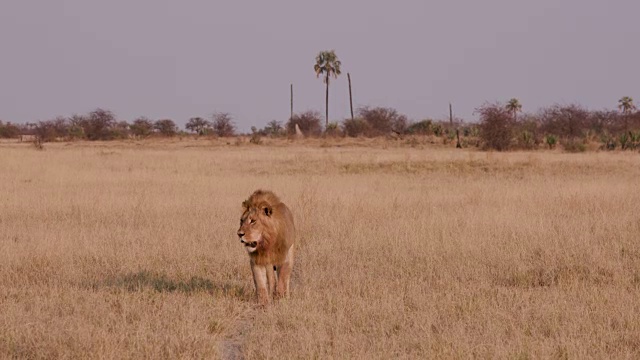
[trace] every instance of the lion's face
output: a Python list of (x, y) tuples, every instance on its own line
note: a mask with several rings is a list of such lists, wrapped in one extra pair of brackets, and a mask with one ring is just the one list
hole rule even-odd
[(265, 221), (267, 221), (266, 217), (270, 216), (271, 209), (267, 207), (262, 209), (256, 208), (247, 209), (243, 214), (240, 221), (240, 226), (237, 232), (237, 234), (241, 242), (249, 253), (255, 252), (264, 241), (263, 233), (265, 229)]

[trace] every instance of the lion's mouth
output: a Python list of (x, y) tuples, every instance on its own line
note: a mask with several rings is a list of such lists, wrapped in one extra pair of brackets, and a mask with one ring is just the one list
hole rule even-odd
[(249, 242), (242, 240), (242, 241), (245, 246), (245, 247), (256, 248), (257, 246), (257, 242), (255, 241)]

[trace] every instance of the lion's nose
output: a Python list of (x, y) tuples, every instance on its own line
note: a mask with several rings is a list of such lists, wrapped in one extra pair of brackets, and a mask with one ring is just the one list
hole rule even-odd
[(241, 239), (245, 234), (242, 230), (238, 230), (237, 234)]

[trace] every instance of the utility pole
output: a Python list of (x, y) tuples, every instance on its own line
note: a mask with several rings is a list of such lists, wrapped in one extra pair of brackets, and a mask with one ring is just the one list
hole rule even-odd
[(353, 109), (352, 94), (352, 90), (350, 73), (347, 73), (349, 88), (349, 96), (350, 104), (351, 118), (353, 121), (354, 117)]
[[(453, 104), (449, 103), (449, 107), (450, 123), (452, 130), (453, 128), (453, 120), (452, 105)], [(460, 141), (459, 134), (459, 130), (456, 126), (455, 132), (456, 132), (457, 143), (456, 144), (456, 148), (462, 148)]]
[(293, 117), (293, 84), (291, 84), (290, 87), (290, 119), (294, 118)]

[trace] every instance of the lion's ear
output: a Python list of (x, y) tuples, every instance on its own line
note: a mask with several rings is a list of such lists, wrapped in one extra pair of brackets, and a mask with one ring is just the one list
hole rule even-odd
[(270, 216), (272, 215), (272, 208), (269, 206), (265, 206), (264, 205), (263, 210), (265, 214), (265, 215)]
[(243, 201), (242, 206), (245, 210), (248, 210), (250, 206), (250, 202), (249, 199)]

